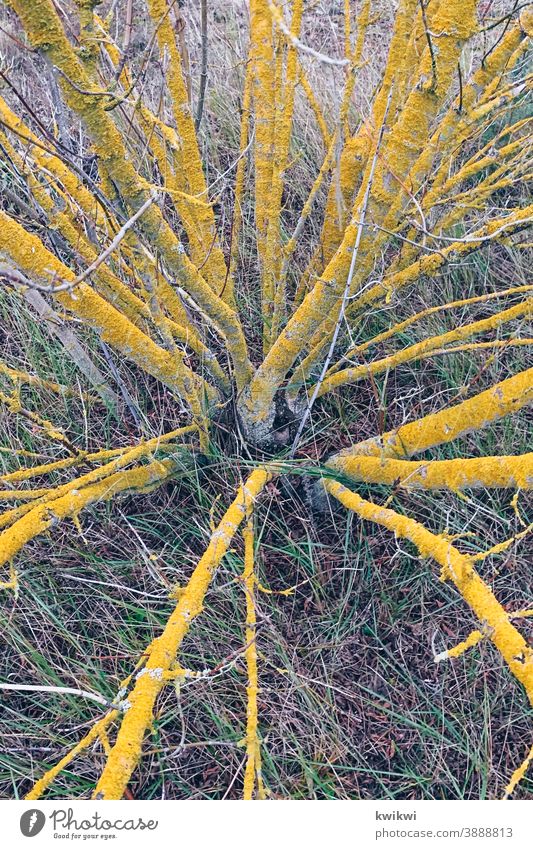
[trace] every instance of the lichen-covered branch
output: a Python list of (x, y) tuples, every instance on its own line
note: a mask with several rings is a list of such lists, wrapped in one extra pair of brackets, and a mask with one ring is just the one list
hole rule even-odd
[(507, 309), (496, 313), (491, 317), (467, 324), (437, 336), (428, 337), (413, 345), (403, 348), (399, 352), (363, 365), (347, 368), (328, 374), (322, 383), (318, 393), (319, 397), (334, 389), (366, 377), (370, 374), (375, 375), (391, 370), (402, 364), (413, 361), (437, 351), (443, 347), (473, 336), (497, 329), (507, 322), (526, 317), (532, 313), (533, 307), (533, 298), (525, 301)]
[[(385, 331), (360, 343), (356, 346), (349, 349), (343, 357), (347, 359), (359, 355), (373, 346), (381, 343), (402, 332), (415, 323), (436, 313), (493, 300), (508, 296), (527, 294), (533, 290), (533, 285), (527, 284), (522, 286), (513, 287), (499, 291), (486, 293), (465, 299), (461, 299), (427, 308), (410, 316), (406, 319), (393, 325)], [(336, 369), (340, 364), (336, 364), (331, 369)]]
[(486, 390), (454, 406), (450, 406), (377, 437), (373, 437), (339, 453), (339, 457), (355, 453), (366, 455), (388, 457), (407, 457), (444, 443), (450, 442), (469, 433), (480, 430), (503, 417), (519, 410), (533, 402), (533, 367), (500, 382)]
[(484, 623), (489, 637), (501, 654), (512, 673), (523, 686), (531, 703), (533, 704), (533, 650), (512, 623), (509, 615), (498, 601), (492, 591), (476, 572), (469, 557), (460, 553), (445, 536), (432, 533), (417, 521), (366, 500), (335, 481), (325, 480), (324, 485), (329, 493), (339, 500), (345, 507), (357, 513), (361, 518), (381, 525), (394, 533), (398, 537), (410, 540), (417, 548), (422, 556), (432, 558), (441, 566), (443, 579), (452, 581), (464, 599), (480, 621)]
[[(146, 457), (150, 457), (165, 445), (186, 434), (196, 432), (198, 427), (191, 425), (122, 449), (106, 450), (93, 453), (81, 452), (70, 458), (43, 465), (27, 470), (20, 470), (3, 476), (0, 481), (9, 485), (35, 476), (65, 469), (84, 462), (110, 461), (65, 484), (60, 485), (52, 489), (45, 495), (38, 497), (30, 504), (23, 505), (0, 516), (0, 527), (15, 522), (0, 538), (3, 542), (0, 551), (0, 565), (5, 565), (4, 552), (12, 552), (10, 556), (14, 555), (26, 541), (26, 528), (31, 532), (32, 520), (19, 523), (28, 511), (37, 509), (36, 504), (41, 505), (45, 508), (63, 497), (68, 498), (72, 493), (78, 494), (86, 488), (103, 482), (101, 489), (94, 492), (106, 492), (106, 481), (113, 480), (120, 486), (121, 477), (112, 477), (121, 469)], [(38, 523), (41, 512), (37, 511), (34, 516)], [(178, 461), (174, 459), (171, 463), (178, 465)], [(157, 463), (152, 467), (157, 471)]]
[(244, 800), (252, 800), (257, 781), (258, 798), (264, 798), (264, 791), (261, 768), (261, 752), (258, 728), (258, 677), (257, 658), (255, 592), (256, 578), (254, 564), (254, 523), (253, 516), (249, 515), (243, 533), (245, 551), (244, 560), (243, 580), (246, 597), (246, 626), (245, 635), (246, 645), (245, 656), (248, 679), (247, 684), (247, 701), (246, 746), (247, 759), (244, 778), (243, 795)]
[[(527, 227), (533, 216), (533, 205), (522, 208), (518, 208), (501, 218), (493, 219), (475, 230), (468, 238), (443, 243), (439, 248), (424, 254), (401, 270), (388, 273), (375, 283), (369, 284), (353, 292), (347, 315), (355, 319), (372, 305), (382, 301), (387, 303), (405, 287), (426, 277), (430, 278), (437, 274), (447, 263), (456, 261), (478, 250), (493, 239), (504, 238)], [(306, 383), (314, 367), (320, 361), (336, 325), (329, 315), (324, 319), (323, 315), (319, 327), (306, 345), (311, 351), (302, 361), (298, 368), (298, 378), (301, 383)]]
[[(203, 419), (197, 392), (197, 378), (184, 363), (184, 356), (181, 352), (177, 357), (159, 347), (144, 333), (122, 314), (85, 284), (81, 284), (73, 294), (67, 290), (57, 292), (57, 300), (64, 306), (100, 332), (102, 339), (136, 363), (148, 373), (161, 380), (191, 404), (191, 409), (200, 423)], [(30, 234), (4, 212), (0, 211), (0, 252), (11, 259), (30, 278), (66, 281), (75, 281), (75, 276), (71, 269), (61, 263), (43, 244), (36, 235)]]
[(264, 487), (271, 475), (265, 469), (256, 469), (249, 477), (245, 484), (240, 487), (236, 497), (211, 537), (210, 544), (195, 569), (175, 609), (169, 618), (162, 635), (153, 642), (148, 661), (137, 679), (129, 697), (130, 705), (124, 716), (116, 740), (95, 790), (95, 798), (110, 799), (120, 799), (131, 775), (138, 763), (146, 730), (152, 720), (155, 701), (164, 684), (164, 675), (175, 661), (178, 650), (194, 619), (201, 613), (205, 595), (220, 562), (249, 509)]
[[(148, 198), (148, 186), (135, 170), (125, 149), (120, 133), (98, 98), (81, 92), (91, 91), (91, 85), (66, 36), (51, 0), (36, 0), (31, 6), (19, 0), (10, 0), (33, 46), (41, 51), (62, 73), (62, 90), (66, 103), (83, 121), (92, 140), (101, 171), (112, 177), (113, 184), (132, 212), (138, 210)], [(246, 343), (239, 320), (233, 309), (217, 296), (187, 256), (181, 243), (164, 219), (158, 206), (154, 204), (143, 217), (140, 229), (154, 251), (159, 251), (172, 273), (176, 275), (180, 283), (204, 311), (208, 314), (224, 336), (234, 363), (237, 383), (242, 385), (251, 372)]]
[(471, 488), (517, 488), (527, 490), (533, 489), (533, 454), (499, 456), (446, 460), (416, 461), (398, 460), (386, 457), (362, 456), (357, 453), (344, 452), (333, 457), (326, 463), (326, 467), (355, 481), (387, 485), (407, 489), (448, 489), (454, 492)]
[(108, 476), (79, 490), (73, 484), (67, 493), (57, 498), (49, 497), (37, 506), (32, 503), (28, 513), (0, 534), (0, 566), (4, 565), (12, 559), (29, 541), (50, 528), (63, 519), (77, 516), (81, 510), (94, 503), (109, 500), (117, 494), (128, 490), (139, 491), (159, 484), (170, 476), (180, 466), (173, 458), (160, 461), (154, 461), (143, 466), (128, 470), (122, 470)]

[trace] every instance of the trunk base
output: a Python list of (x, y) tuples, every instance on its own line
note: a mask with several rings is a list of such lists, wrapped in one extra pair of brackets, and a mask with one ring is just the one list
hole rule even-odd
[(289, 402), (284, 392), (278, 392), (271, 407), (266, 415), (259, 421), (251, 419), (249, 411), (244, 403), (238, 405), (237, 415), (241, 431), (248, 445), (260, 450), (264, 453), (275, 456), (284, 448), (288, 447), (294, 438), (305, 408), (305, 402), (298, 399), (294, 402)]

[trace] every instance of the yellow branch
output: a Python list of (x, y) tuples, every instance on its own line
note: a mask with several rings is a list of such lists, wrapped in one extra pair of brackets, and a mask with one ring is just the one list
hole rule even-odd
[(71, 452), (75, 452), (75, 449), (69, 439), (65, 436), (61, 430), (48, 420), (29, 410), (23, 407), (18, 394), (7, 395), (0, 391), (0, 403), (4, 404), (11, 413), (15, 415), (19, 414), (30, 421), (45, 433), (44, 434), (50, 439), (59, 442)]
[(96, 788), (94, 797), (98, 799), (120, 799), (131, 775), (138, 763), (146, 730), (152, 720), (155, 701), (165, 682), (164, 676), (174, 662), (179, 648), (192, 623), (202, 610), (205, 596), (218, 566), (247, 512), (271, 476), (266, 470), (256, 469), (250, 476), (245, 484), (240, 487), (236, 497), (211, 537), (209, 546), (197, 565), (173, 612), (169, 618), (162, 635), (153, 642), (148, 661), (129, 696), (130, 705), (124, 716), (118, 735)]
[(258, 732), (258, 715), (257, 698), (259, 690), (258, 680), (256, 634), (255, 588), (256, 581), (254, 565), (254, 529), (253, 516), (249, 515), (243, 533), (245, 552), (243, 579), (246, 598), (246, 630), (245, 634), (246, 646), (245, 657), (248, 677), (247, 688), (247, 701), (246, 748), (247, 759), (244, 779), (243, 796), (244, 800), (252, 800), (257, 779), (258, 798), (264, 798), (264, 790), (262, 781), (260, 740)]
[(50, 495), (51, 491), (50, 488), (40, 488), (42, 489), (28, 490), (8, 490), (4, 491), (0, 490), (0, 501), (32, 501), (35, 499)]
[[(3, 144), (8, 147), (10, 157), (24, 175), (28, 186), (37, 202), (47, 215), (49, 229), (53, 232), (58, 231), (70, 246), (76, 258), (81, 257), (89, 266), (94, 263), (98, 255), (95, 248), (86, 237), (86, 220), (79, 222), (71, 208), (70, 196), (54, 181), (50, 182), (50, 171), (43, 165), (41, 157), (34, 154), (41, 149), (31, 145), (32, 136), (27, 129), (25, 136), (31, 141), (23, 157), (3, 137)], [(128, 289), (103, 261), (94, 273), (94, 277), (106, 297), (115, 305), (119, 304), (121, 310), (133, 323), (139, 323), (141, 317), (148, 317), (146, 308), (142, 301)], [(52, 189), (64, 198), (64, 209), (62, 210), (50, 193)], [(39, 173), (43, 182), (35, 177), (35, 168)], [(11, 125), (16, 128), (15, 116), (12, 116)], [(94, 214), (95, 221), (99, 218)], [(85, 215), (90, 218), (86, 210)]]
[(229, 273), (234, 285), (239, 253), (239, 243), (242, 225), (246, 166), (246, 158), (245, 154), (249, 141), (249, 124), (250, 120), (254, 64), (249, 56), (246, 65), (240, 124), (239, 159), (235, 176), (234, 201), (231, 236), (230, 268)]
[[(444, 212), (433, 228), (440, 235), (450, 236), (452, 226), (465, 220), (469, 209), (485, 212), (488, 198), (494, 193), (521, 180), (527, 182), (528, 153), (524, 138), (497, 149), (495, 145), (497, 138), (511, 131), (513, 127), (506, 127), (487, 147), (490, 153), (482, 157), (477, 154), (442, 185), (432, 185), (415, 209), (411, 208), (412, 217), (410, 229), (399, 237), (404, 240), (399, 254), (390, 265), (388, 271), (389, 276), (403, 269), (422, 253), (427, 243), (421, 244), (420, 230), (424, 227), (424, 213), (434, 218), (442, 211)], [(502, 163), (478, 182), (471, 179), (476, 173)], [(440, 247), (440, 239), (431, 239), (431, 248)], [(456, 191), (463, 181), (468, 187), (462, 192)], [(515, 126), (527, 123), (527, 119), (521, 122), (516, 122)], [(450, 163), (446, 159), (446, 172), (450, 167)], [(459, 152), (463, 153), (463, 148), (459, 147)]]
[(532, 746), (523, 762), (513, 773), (506, 788), (503, 799), (507, 799), (514, 791), (519, 782), (525, 777), (530, 765), (533, 761), (533, 746)]
[[(359, 354), (365, 351), (370, 347), (378, 344), (400, 333), (413, 324), (420, 320), (438, 312), (470, 305), (475, 303), (479, 303), (506, 296), (517, 294), (524, 294), (533, 290), (533, 284), (513, 287), (496, 292), (492, 292), (469, 298), (453, 301), (446, 304), (442, 304), (427, 308), (394, 325), (387, 330), (379, 334), (352, 348), (351, 347), (344, 357), (350, 358)], [(333, 365), (332, 369), (337, 368)]]
[(264, 260), (266, 248), (268, 199), (272, 183), (273, 159), (273, 133), (275, 125), (274, 58), (274, 40), (272, 16), (267, 0), (251, 0), (250, 4), (251, 60), (253, 68), (253, 90), (255, 125), (255, 210), (257, 247), (260, 260)]
[[(194, 129), (191, 125), (190, 106), (186, 104), (186, 116), (182, 117), (180, 111), (180, 126), (185, 122), (188, 137), (196, 148), (192, 155), (200, 168), (191, 175), (187, 156), (178, 131), (160, 120), (138, 97), (132, 108), (132, 115), (139, 119), (140, 129), (146, 137), (146, 141), (158, 165), (164, 184), (164, 189), (173, 201), (187, 233), (191, 256), (195, 265), (204, 268), (206, 277), (217, 292), (221, 289), (220, 281), (226, 277), (220, 246), (215, 235), (215, 222), (212, 204), (207, 200), (207, 189), (197, 148)], [(99, 25), (105, 34), (106, 50), (115, 72), (121, 60), (120, 52), (110, 37), (102, 20), (96, 16)], [(166, 287), (161, 287), (163, 304), (171, 308), (171, 313), (180, 325), (187, 319), (181, 310), (172, 312), (177, 303)], [(124, 66), (120, 78), (128, 93), (133, 87), (130, 74)], [(177, 82), (172, 88), (183, 93), (183, 80), (179, 68), (176, 75)], [(163, 42), (168, 36), (172, 43), (173, 35), (171, 29), (164, 32), (157, 30)], [(191, 194), (193, 184), (199, 194)], [(200, 210), (200, 221), (196, 213)], [(166, 151), (170, 154), (171, 165)]]
[(329, 493), (339, 500), (346, 508), (355, 512), (363, 519), (375, 522), (393, 532), (396, 536), (410, 540), (417, 548), (423, 557), (431, 557), (441, 566), (443, 578), (453, 582), (466, 602), (486, 629), (488, 636), (499, 651), (513, 674), (524, 687), (531, 703), (533, 704), (533, 650), (510, 621), (510, 616), (498, 601), (492, 591), (475, 571), (470, 558), (460, 553), (445, 536), (432, 533), (417, 521), (363, 499), (337, 482), (324, 479), (324, 485)]
[(323, 141), (325, 148), (329, 146), (331, 139), (331, 135), (329, 131), (322, 111), (315, 94), (305, 73), (304, 69), (300, 66), (299, 82), (308, 100), (310, 106), (315, 116)]
[(169, 459), (160, 461), (154, 461), (146, 465), (129, 470), (122, 470), (110, 475), (99, 481), (87, 485), (81, 490), (75, 489), (75, 481), (71, 485), (67, 493), (57, 498), (51, 498), (36, 506), (31, 505), (31, 509), (26, 515), (0, 534), (0, 566), (10, 561), (22, 548), (30, 540), (47, 530), (61, 520), (68, 517), (76, 517), (81, 510), (96, 502), (109, 500), (117, 494), (126, 490), (138, 491), (160, 483), (171, 475), (176, 468), (176, 461)]
[[(361, 294), (354, 293), (348, 311), (350, 316), (361, 312), (370, 305), (383, 299), (387, 304), (393, 295), (406, 286), (425, 276), (432, 277), (447, 263), (473, 252), (492, 240), (505, 237), (526, 227), (533, 215), (533, 204), (527, 207), (514, 209), (505, 217), (493, 220), (477, 229), (467, 238), (445, 243), (441, 246), (440, 250), (424, 255), (400, 271), (393, 272), (386, 276), (379, 282), (367, 288), (361, 289)], [(318, 326), (314, 334), (306, 337), (310, 352), (298, 368), (300, 382), (306, 383), (317, 361), (322, 358), (322, 353), (334, 330), (335, 322), (331, 317), (324, 318), (324, 313), (314, 310), (311, 316)], [(315, 287), (302, 306), (309, 300), (309, 306), (314, 300)], [(258, 382), (263, 373), (259, 369), (254, 381)], [(317, 322), (319, 315), (323, 319)], [(322, 286), (324, 281), (318, 281)]]
[[(205, 180), (199, 148), (188, 98), (188, 94), (182, 71), (181, 55), (175, 40), (173, 27), (169, 17), (170, 7), (166, 0), (147, 0), (147, 6), (155, 28), (161, 55), (169, 57), (165, 75), (165, 81), (172, 98), (173, 114), (179, 136), (184, 172), (189, 194), (207, 199), (207, 185)], [(215, 291), (220, 292), (227, 275), (227, 269), (219, 241), (212, 207), (209, 205), (196, 206), (189, 213), (198, 229), (200, 247), (203, 253), (205, 276)], [(233, 294), (230, 282), (222, 295), (228, 303), (233, 303)], [(200, 248), (195, 258), (199, 260)], [(172, 185), (171, 188), (180, 188)]]
[[(62, 72), (61, 84), (66, 103), (83, 121), (99, 158), (99, 165), (103, 173), (112, 176), (112, 180), (124, 200), (133, 212), (141, 208), (149, 196), (149, 187), (136, 172), (126, 151), (120, 134), (98, 97), (79, 92), (91, 90), (91, 84), (66, 37), (52, 0), (34, 0), (31, 5), (19, 0), (10, 0), (32, 45), (44, 53)], [(182, 245), (164, 218), (158, 206), (154, 203), (142, 217), (139, 227), (154, 251), (158, 251), (180, 284), (209, 316), (224, 336), (234, 363), (237, 383), (240, 388), (251, 374), (246, 344), (240, 323), (234, 311), (216, 295), (186, 254)], [(111, 190), (112, 184), (106, 180)]]
[(59, 193), (68, 194), (83, 213), (99, 227), (107, 232), (108, 226), (108, 220), (97, 198), (83, 184), (81, 177), (72, 170), (57, 156), (53, 152), (49, 151), (43, 143), (11, 109), (4, 99), (0, 95), (0, 119), (5, 126), (23, 140), (31, 145), (31, 155), (40, 170), (50, 178), (50, 174), (54, 179), (55, 188)]
[[(528, 43), (527, 32), (533, 27), (533, 12), (529, 9), (524, 9), (516, 22), (504, 33), (501, 41), (483, 64), (475, 73), (470, 83), (464, 87), (462, 99), (462, 112), (458, 115), (456, 100), (446, 114), (437, 131), (433, 135), (428, 146), (431, 156), (438, 150), (440, 161), (440, 165), (433, 183), (432, 190), (438, 189), (449, 177), (449, 152), (458, 150), (463, 142), (471, 136), (476, 120), (486, 117), (497, 104), (497, 100), (490, 106), (490, 102), (500, 86), (503, 72), (512, 70), (526, 49)], [(426, 162), (419, 164), (426, 168)], [(488, 106), (479, 106), (488, 102)]]
[[(400, 118), (391, 133), (393, 151), (391, 160), (390, 149), (383, 154), (387, 164), (383, 171), (389, 186), (395, 185), (396, 197), (391, 195), (388, 203), (382, 203), (379, 211), (372, 211), (373, 220), (380, 223), (390, 232), (396, 229), (401, 208), (402, 185), (410, 187), (411, 196), (429, 173), (433, 160), (436, 146), (447, 150), (448, 141), (453, 146), (469, 137), (473, 116), (464, 122), (465, 134), (459, 139), (454, 135), (457, 119), (456, 107), (450, 109), (438, 127), (430, 144), (424, 139), (420, 155), (413, 164), (407, 176), (400, 166), (400, 162), (406, 162), (408, 158), (400, 156), (401, 146), (409, 141), (401, 129), (402, 121), (413, 129), (418, 116), (413, 114), (412, 108), (415, 104), (417, 96), (413, 90)], [(527, 41), (523, 36), (533, 21), (533, 14), (528, 10), (518, 24), (512, 28), (486, 63), (489, 67), (482, 68), (475, 74), (471, 85), (467, 87), (465, 94), (467, 105), (477, 100), (480, 90), (488, 92), (495, 91), (500, 83), (500, 72), (517, 61)], [(340, 269), (349, 261), (340, 249), (330, 263), (332, 276), (345, 273)], [(354, 301), (350, 312), (376, 299), (378, 288), (374, 286), (362, 299)], [(380, 243), (385, 239), (384, 232), (376, 231), (373, 235), (371, 246), (371, 257), (375, 256)], [(435, 9), (436, 21), (442, 15), (447, 18), (455, 13), (450, 4), (442, 4)], [(451, 52), (444, 56), (437, 55), (437, 66), (441, 64), (451, 75), (454, 71), (451, 66)], [(320, 336), (327, 342), (325, 331), (322, 327), (312, 339), (311, 348), (319, 345)], [(448, 158), (443, 156), (444, 179), (448, 176)], [(407, 146), (410, 156), (415, 152), (414, 137)], [(363, 262), (359, 279), (363, 279), (369, 267)], [(402, 47), (398, 46), (399, 55), (396, 65), (402, 64)], [(422, 257), (422, 262), (435, 259), (439, 254)], [(424, 62), (427, 70), (428, 60), (427, 54), (419, 71), (424, 77), (423, 69)], [(306, 364), (303, 375), (308, 376), (310, 370)], [(442, 31), (432, 21), (433, 31)], [(330, 311), (328, 306), (324, 304), (323, 315)], [(449, 44), (445, 50), (453, 51), (453, 45)], [(310, 363), (316, 360), (317, 352), (310, 359)], [(484, 114), (490, 111), (491, 107), (485, 107)], [(381, 194), (384, 202), (387, 189)], [(327, 267), (323, 276), (330, 276)], [(383, 92), (377, 94), (383, 101)], [(441, 251), (440, 256), (447, 255)], [(328, 328), (331, 323), (325, 322)], [(324, 295), (319, 291), (318, 296)]]
[(92, 462), (125, 453), (131, 446), (126, 447), (128, 448), (118, 449), (104, 450), (90, 454), (85, 451), (81, 451), (75, 456), (43, 464), (29, 468), (22, 469), (0, 476), (0, 483), (10, 483), (17, 482), (40, 476), (52, 472), (61, 470), (87, 462)]
[(471, 632), (465, 640), (460, 642), (451, 648), (444, 651), (434, 656), (434, 661), (438, 663), (444, 660), (453, 659), (459, 657), (471, 648), (476, 646), (484, 639), (485, 635), (480, 631), (476, 629)]
[[(262, 310), (264, 322), (264, 352), (268, 351), (279, 330), (286, 302), (284, 277), (280, 274), (281, 264), (281, 254), (279, 248), (281, 241), (281, 219), (284, 176), (288, 161), (291, 136), (298, 65), (296, 48), (291, 43), (287, 49), (288, 53), (287, 57), (285, 79), (283, 83), (280, 79), (276, 86), (277, 98), (276, 123), (273, 141), (272, 166), (272, 177), (266, 212), (267, 228), (264, 259), (262, 272), (263, 294)], [(296, 37), (300, 32), (303, 10), (303, 0), (294, 0), (291, 23), (291, 33)], [(280, 49), (280, 61), (283, 56)]]
[[(9, 146), (10, 154), (20, 171), (24, 173), (29, 187), (37, 201), (48, 214), (49, 227), (53, 231), (57, 230), (68, 241), (76, 256), (80, 254), (84, 261), (91, 265), (97, 258), (96, 251), (86, 238), (84, 228), (76, 222), (73, 215), (58, 210), (57, 205), (34, 176), (27, 162), (29, 156), (21, 157)], [(131, 291), (103, 262), (98, 267), (94, 274), (97, 285), (105, 298), (124, 313), (128, 319), (138, 326), (144, 321), (154, 324), (154, 319), (147, 305)], [(173, 337), (185, 344), (199, 356), (206, 370), (226, 392), (229, 388), (229, 382), (215, 357), (203, 343), (191, 326), (185, 327), (178, 323), (161, 318), (156, 330), (165, 332), (167, 326)], [(165, 304), (172, 308), (175, 300), (169, 301), (168, 289), (161, 283), (157, 288)], [(147, 274), (157, 276), (157, 270), (152, 265)], [(187, 321), (187, 317), (183, 309), (179, 315), (183, 321)], [(39, 167), (38, 159), (35, 164)]]
[[(96, 722), (85, 736), (56, 764), (50, 769), (35, 783), (30, 791), (25, 796), (26, 801), (39, 799), (54, 780), (69, 764), (73, 759), (99, 739), (107, 755), (108, 748), (106, 744), (107, 738), (106, 732), (111, 723), (115, 721), (121, 712), (118, 708), (109, 711), (106, 715)], [(121, 698), (125, 695), (134, 673), (133, 673), (120, 683), (118, 695), (114, 703), (118, 703)], [(137, 668), (145, 662), (146, 655), (144, 655), (137, 665)]]
[(112, 710), (101, 719), (96, 722), (85, 736), (56, 764), (50, 769), (37, 781), (29, 792), (25, 795), (25, 800), (35, 800), (40, 799), (45, 791), (55, 779), (70, 763), (76, 756), (88, 748), (101, 737), (102, 732), (106, 730), (113, 721), (119, 716), (119, 710)]
[(396, 353), (363, 365), (347, 368), (334, 373), (332, 368), (321, 385), (318, 393), (318, 397), (340, 386), (352, 383), (360, 379), (396, 368), (402, 364), (434, 354), (443, 347), (470, 337), (496, 329), (507, 322), (530, 315), (533, 309), (533, 297), (506, 310), (501, 311), (488, 318), (459, 327), (454, 330), (433, 337), (429, 337)]
[[(190, 403), (193, 414), (199, 423), (203, 424), (203, 416), (197, 394), (196, 382), (200, 379), (184, 364), (184, 355), (175, 356), (159, 347), (144, 333), (117, 310), (97, 294), (83, 282), (72, 294), (66, 290), (57, 293), (56, 298), (61, 304), (100, 332), (103, 339), (147, 372), (163, 382)], [(0, 210), (0, 251), (12, 259), (20, 269), (30, 277), (51, 282), (53, 278), (62, 282), (72, 282), (76, 279), (73, 271), (58, 260), (43, 244), (36, 235), (28, 233), (16, 222)]]
[(455, 492), (467, 488), (518, 488), (526, 490), (533, 489), (533, 453), (518, 455), (494, 456), (463, 459), (423, 461), (412, 461), (400, 460), (384, 457), (362, 456), (357, 453), (351, 454), (343, 452), (327, 461), (326, 467), (357, 481), (398, 486), (404, 489), (448, 489)]
[(407, 457), (441, 444), (450, 442), (471, 432), (480, 430), (503, 417), (519, 410), (533, 402), (533, 367), (500, 382), (486, 390), (458, 404), (428, 415), (413, 422), (401, 426), (380, 436), (371, 438), (339, 453), (339, 457), (356, 453), (364, 455), (391, 457)]
[[(66, 461), (59, 461), (29, 470), (23, 470), (3, 476), (0, 481), (9, 483), (22, 480), (28, 477), (59, 470), (78, 463), (109, 459), (113, 458), (110, 462), (91, 471), (67, 483), (50, 490), (48, 495), (38, 498), (36, 502), (47, 504), (69, 494), (73, 491), (78, 491), (109, 477), (114, 473), (128, 465), (145, 457), (153, 455), (159, 448), (181, 436), (199, 430), (194, 424), (187, 427), (181, 428), (138, 444), (121, 449), (97, 452), (92, 454), (83, 453)], [(0, 527), (5, 526), (8, 522), (18, 520), (30, 510), (35, 509), (35, 502), (6, 512), (0, 516)], [(14, 524), (5, 535), (0, 538), (5, 540), (17, 537), (18, 531)], [(4, 563), (0, 556), (0, 566)]]
[[(425, 51), (418, 73), (418, 82), (413, 88), (398, 119), (390, 131), (377, 167), (368, 206), (368, 221), (397, 222), (408, 199), (401, 182), (426, 144), (430, 127), (447, 95), (463, 45), (476, 31), (474, 0), (455, 0), (438, 6), (433, 23), (435, 30), (442, 34), (434, 70), (429, 50)], [(351, 262), (353, 249), (361, 223), (353, 218), (345, 230), (342, 243), (320, 278), (306, 297), (275, 342), (247, 388), (242, 404), (248, 421), (258, 426), (263, 425), (270, 412), (273, 399), (285, 376), (305, 346), (328, 316), (328, 324), (335, 326), (338, 314), (335, 308), (342, 296)], [(353, 278), (353, 290), (357, 287), (373, 264), (377, 248), (383, 240), (383, 234), (373, 232), (370, 226), (362, 239), (358, 257), (357, 277)], [(363, 181), (354, 204), (355, 216), (362, 205), (368, 180)], [(374, 166), (373, 160), (366, 165), (367, 178)]]
[[(523, 530), (515, 534), (511, 537), (496, 544), (487, 549), (472, 556), (472, 562), (478, 562), (482, 561), (490, 557), (500, 554), (506, 551), (515, 543), (531, 533), (533, 529), (533, 522)], [(519, 516), (516, 506), (516, 499), (518, 495), (518, 491), (510, 502)], [(526, 613), (525, 611), (517, 611), (511, 615), (517, 619)]]
[(21, 370), (12, 368), (0, 360), (0, 373), (8, 378), (12, 383), (24, 383), (41, 389), (45, 389), (58, 394), (69, 396), (80, 397), (79, 393), (69, 387), (44, 379)]

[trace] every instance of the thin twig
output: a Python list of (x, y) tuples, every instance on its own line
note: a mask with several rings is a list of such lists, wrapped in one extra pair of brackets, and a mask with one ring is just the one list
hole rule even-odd
[(269, 7), (275, 22), (289, 41), (300, 51), (312, 56), (319, 61), (323, 63), (339, 67), (347, 67), (350, 63), (350, 59), (336, 59), (328, 56), (303, 43), (300, 39), (291, 32), (285, 21), (281, 12), (274, 3), (269, 0)]
[(505, 26), (500, 34), (498, 38), (488, 51), (484, 54), (481, 60), (481, 67), (484, 68), (487, 59), (489, 55), (493, 52), (503, 39), (511, 23), (512, 15), (516, 12), (518, 5), (518, 0), (515, 0), (515, 3), (506, 20)]
[(118, 706), (99, 694), (75, 688), (54, 686), (28, 685), (16, 684), (0, 682), (0, 690), (47, 693), (64, 694), (76, 695), (86, 699), (92, 700), (106, 707), (117, 708)]
[(120, 78), (128, 57), (131, 40), (133, 15), (133, 0), (127, 0), (125, 15), (125, 25), (124, 40), (122, 54), (115, 73), (115, 80), (118, 82)]
[(150, 196), (134, 215), (121, 227), (110, 244), (83, 273), (76, 278), (71, 286), (77, 286), (85, 280), (96, 271), (101, 264), (112, 254), (124, 238), (128, 232), (156, 199), (156, 195), (153, 191)]
[(437, 81), (436, 62), (430, 32), (428, 25), (426, 13), (426, 7), (423, 0), (419, 0), (420, 4), (423, 23), (429, 51), (431, 60), (432, 74), (432, 91), (434, 91), (436, 87)]
[(459, 85), (459, 103), (456, 111), (460, 114), (462, 113), (463, 103), (463, 84), (461, 66), (460, 62), (458, 62), (457, 65)]
[(208, 70), (208, 32), (207, 9), (207, 0), (201, 0), (201, 64), (200, 81), (197, 110), (195, 120), (195, 129), (198, 133), (203, 114), (206, 88), (207, 84)]
[(64, 281), (56, 285), (53, 281), (48, 285), (38, 283), (27, 278), (15, 269), (3, 264), (0, 265), (0, 277), (20, 285), (45, 293), (55, 293), (74, 289), (82, 283), (98, 269), (116, 249), (127, 233), (155, 200), (157, 194), (153, 192), (148, 199), (132, 217), (121, 227), (108, 247), (77, 277), (71, 281)]
[(438, 240), (454, 243), (466, 244), (471, 243), (481, 243), (493, 239), (510, 227), (517, 223), (524, 225), (533, 221), (533, 217), (527, 217), (518, 222), (514, 220), (506, 222), (500, 227), (492, 233), (481, 236), (468, 236), (463, 238), (450, 236), (439, 235), (428, 231), (424, 229), (415, 221), (410, 222), (414, 227), (426, 236)]

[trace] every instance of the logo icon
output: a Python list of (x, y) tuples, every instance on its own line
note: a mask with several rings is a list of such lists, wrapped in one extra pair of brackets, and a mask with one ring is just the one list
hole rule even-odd
[(35, 809), (31, 809), (24, 812), (20, 819), (20, 829), (23, 835), (27, 837), (33, 837), (40, 833), (44, 826), (46, 821), (46, 816), (41, 810)]

